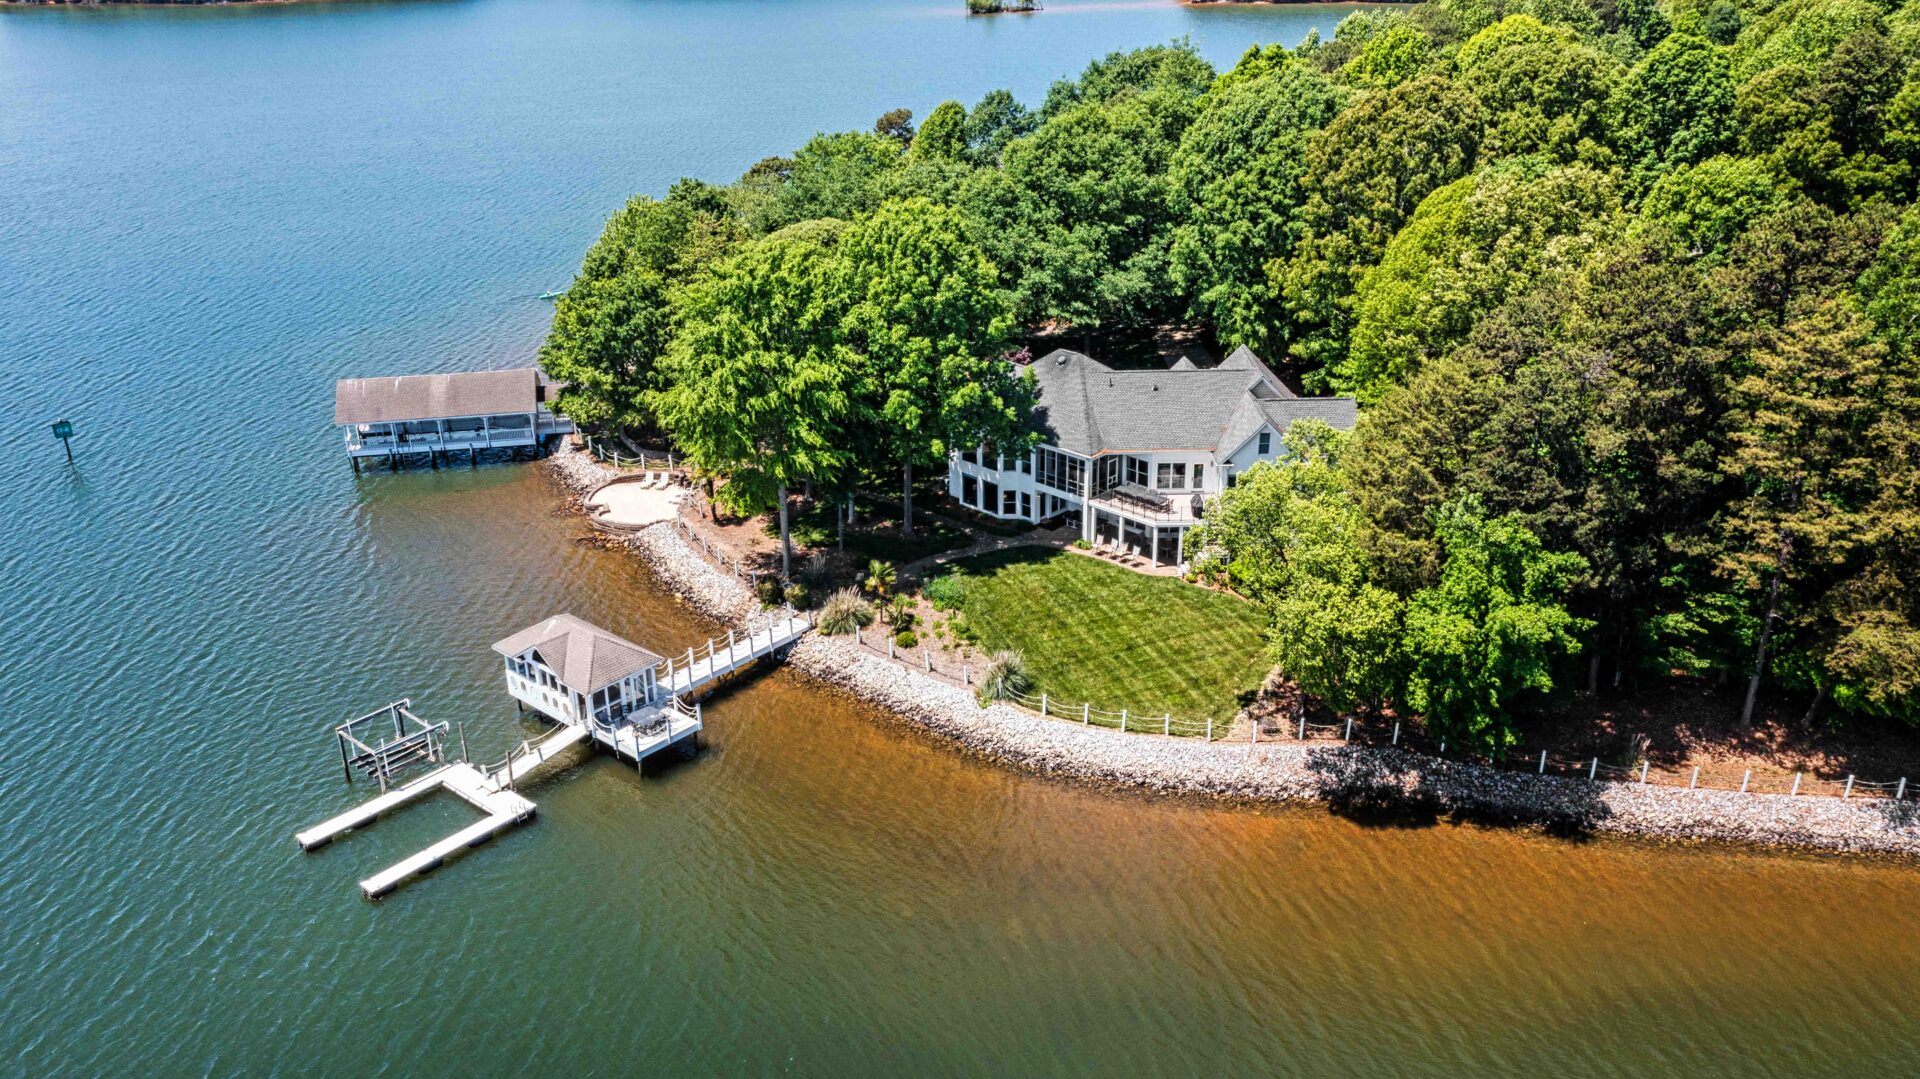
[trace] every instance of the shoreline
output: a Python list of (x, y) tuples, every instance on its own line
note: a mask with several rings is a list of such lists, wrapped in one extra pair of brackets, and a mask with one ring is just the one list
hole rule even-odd
[[(792, 649), (787, 662), (808, 677), (850, 694), (971, 753), (1026, 772), (1116, 788), (1247, 803), (1316, 803), (1358, 820), (1420, 824), (1445, 820), (1527, 827), (1568, 837), (1602, 834), (1683, 843), (1708, 842), (1827, 852), (1920, 857), (1920, 802), (1696, 790), (1513, 772), (1396, 749), (1287, 741), (1229, 742), (1122, 732), (1038, 716), (1002, 703), (981, 707), (970, 692), (822, 634), (810, 634)], [(638, 555), (666, 586), (697, 612), (720, 621), (737, 622), (757, 614), (758, 603), (743, 583), (710, 565), (674, 528), (657, 526), (608, 538)], [(548, 470), (578, 504), (583, 494), (615, 474), (571, 447), (547, 459)]]

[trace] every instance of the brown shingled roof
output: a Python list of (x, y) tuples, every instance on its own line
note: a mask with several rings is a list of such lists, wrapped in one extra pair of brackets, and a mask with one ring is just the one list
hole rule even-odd
[(509, 370), (343, 379), (336, 383), (335, 425), (440, 419), (535, 412), (539, 402), (539, 372), (535, 367)]
[(524, 629), (494, 644), (492, 649), (503, 656), (517, 656), (531, 648), (539, 653), (542, 661), (555, 671), (564, 686), (587, 695), (661, 662), (660, 656), (632, 642), (570, 614), (560, 614)]

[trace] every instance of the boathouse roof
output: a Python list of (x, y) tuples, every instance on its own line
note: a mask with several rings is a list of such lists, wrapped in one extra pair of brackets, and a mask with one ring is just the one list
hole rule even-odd
[(570, 614), (559, 614), (494, 643), (493, 650), (504, 656), (518, 656), (530, 649), (538, 653), (542, 662), (556, 673), (564, 686), (584, 694), (590, 694), (637, 672), (654, 666), (662, 661), (662, 657), (628, 640)]
[(335, 425), (343, 425), (533, 413), (541, 400), (540, 371), (535, 367), (506, 370), (342, 379), (336, 383)]

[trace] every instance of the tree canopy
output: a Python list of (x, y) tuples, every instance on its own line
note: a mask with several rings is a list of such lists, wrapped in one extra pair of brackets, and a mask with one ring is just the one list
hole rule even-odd
[(1464, 746), (1502, 748), (1564, 695), (1703, 674), (1838, 723), (1870, 716), (1920, 724), (1920, 114), (1920, 6), (1872, 0), (1439, 0), (1346, 17), (1329, 39), (1257, 47), (1218, 73), (1185, 41), (1102, 56), (1029, 108), (1007, 91), (888, 112), (871, 129), (821, 134), (724, 185), (688, 179), (616, 211), (557, 306), (542, 362), (567, 385), (559, 406), (583, 423), (665, 436), (728, 482), (721, 497), (767, 509), (795, 482), (843, 495), (856, 485), (901, 483), (902, 517), (911, 520), (911, 477), (959, 446), (1024, 446), (1031, 390), (1005, 358), (1023, 346), (1129, 350), (1169, 332), (1225, 350), (1249, 344), (1300, 390), (1349, 392), (1364, 405), (1353, 433), (1297, 427), (1284, 462), (1242, 472), (1188, 543), (1204, 570), (1269, 610), (1268, 652), (1308, 693), (1334, 706), (1413, 709)]

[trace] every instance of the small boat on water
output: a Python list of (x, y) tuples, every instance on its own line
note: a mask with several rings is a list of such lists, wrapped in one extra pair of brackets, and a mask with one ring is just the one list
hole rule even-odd
[(549, 301), (554, 301), (566, 294), (566, 289), (561, 289), (542, 294), (539, 299)]

